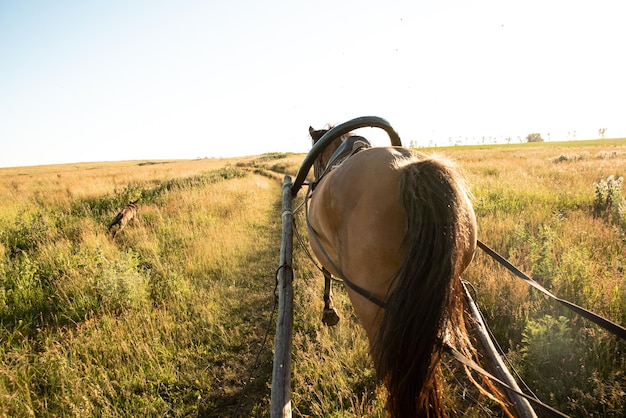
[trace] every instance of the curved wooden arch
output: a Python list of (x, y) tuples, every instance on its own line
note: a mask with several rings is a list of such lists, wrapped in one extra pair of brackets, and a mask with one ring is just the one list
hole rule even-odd
[(336, 126), (331, 129), (325, 134), (320, 139), (311, 149), (305, 158), (298, 172), (295, 180), (292, 186), (291, 191), (292, 196), (296, 195), (302, 186), (315, 160), (329, 144), (338, 138), (356, 129), (367, 127), (375, 127), (383, 129), (389, 135), (392, 146), (402, 146), (401, 140), (398, 134), (390, 124), (385, 119), (374, 116), (366, 116), (353, 119), (349, 121)]

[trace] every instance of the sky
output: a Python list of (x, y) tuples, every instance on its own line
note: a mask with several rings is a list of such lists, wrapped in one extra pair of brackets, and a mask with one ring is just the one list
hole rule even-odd
[[(530, 133), (540, 133), (545, 140), (596, 139), (600, 128), (606, 128), (606, 137), (626, 137), (626, 58), (624, 51), (623, 19), (625, 6), (619, 1), (540, 0), (356, 1), (221, 0), (189, 1), (82, 1), (0, 0), (0, 167), (99, 161), (181, 159), (243, 156), (271, 152), (305, 152), (310, 148), (309, 127), (319, 128), (367, 115), (382, 116), (397, 129), (405, 145), (422, 146), (522, 140)], [(378, 129), (365, 129), (361, 134), (383, 146), (389, 139)]]

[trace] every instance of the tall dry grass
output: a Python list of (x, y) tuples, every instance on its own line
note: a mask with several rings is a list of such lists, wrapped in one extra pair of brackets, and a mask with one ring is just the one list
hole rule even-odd
[[(272, 180), (229, 165), (231, 161), (203, 160), (152, 165), (124, 163), (122, 173), (102, 163), (98, 173), (90, 168), (56, 167), (57, 175), (41, 168), (19, 169), (17, 174), (1, 173), (7, 180), (2, 193), (20, 192), (20, 199), (8, 199), (0, 210), (1, 231), (0, 274), (2, 287), (0, 297), (0, 414), (8, 416), (165, 416), (219, 416), (233, 410), (263, 335), (267, 313), (273, 304), (272, 290), (277, 252), (275, 209), (280, 186)], [(105, 231), (109, 221), (133, 192), (140, 198), (139, 222), (127, 228), (113, 240)], [(241, 412), (268, 404), (264, 390), (251, 391)], [(266, 351), (261, 361), (259, 386), (267, 382), (270, 356)]]
[[(295, 175), (303, 156), (277, 153), (243, 159), (79, 164), (0, 170), (0, 416), (268, 416), (272, 347), (262, 346), (266, 331), (271, 345), (274, 324), (267, 325), (274, 306), (274, 287), (280, 241), (280, 186), (284, 173)], [(481, 238), (556, 294), (626, 325), (625, 234), (614, 215), (594, 214), (595, 183), (610, 176), (623, 176), (626, 165), (626, 144), (603, 144), (561, 148), (538, 144), (532, 147), (464, 148), (439, 150), (462, 168), (472, 189)], [(574, 416), (621, 416), (626, 410), (624, 344), (537, 294), (479, 252), (464, 278), (473, 284), (480, 307), (504, 351), (527, 382), (543, 400)], [(340, 284), (335, 286), (335, 303), (343, 318), (335, 329), (321, 324), (323, 282), (320, 272), (298, 244), (294, 253), (295, 307), (292, 397), (295, 417), (384, 417), (384, 389), (377, 383), (368, 353), (367, 339)], [(457, 363), (446, 358), (446, 405), (451, 416), (498, 416), (498, 409), (472, 390)], [(127, 201), (140, 197), (139, 222), (128, 227), (113, 241), (105, 231), (109, 221)], [(299, 212), (296, 226), (303, 236), (305, 221)]]

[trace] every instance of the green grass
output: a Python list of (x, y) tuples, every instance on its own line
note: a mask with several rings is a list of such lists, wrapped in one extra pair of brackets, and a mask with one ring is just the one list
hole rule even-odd
[[(268, 416), (274, 324), (270, 326), (267, 346), (261, 348), (274, 302), (274, 288), (281, 233), (280, 201), (283, 174), (296, 174), (304, 155), (275, 153), (241, 159), (77, 164), (0, 170), (0, 416)], [(626, 324), (626, 233), (617, 197), (598, 196), (594, 183), (626, 175), (626, 142), (608, 141), (440, 148), (435, 152), (456, 160), (472, 188), (480, 238), (558, 295), (621, 324)], [(623, 416), (626, 411), (625, 344), (534, 292), (479, 251), (464, 277), (473, 284), (479, 304), (500, 344), (526, 381), (543, 400), (573, 416)], [(335, 286), (335, 302), (343, 320), (332, 330), (321, 324), (323, 278), (297, 244), (294, 252), (295, 290), (292, 399), (295, 417), (384, 417), (385, 391), (375, 379), (365, 335), (340, 284)], [(445, 357), (445, 399), (451, 416), (482, 416), (492, 406), (482, 397), (480, 407), (466, 396), (473, 392), (459, 365)], [(139, 219), (112, 240), (105, 230), (119, 209), (135, 198), (140, 198)], [(297, 214), (298, 230), (304, 234), (302, 213)]]

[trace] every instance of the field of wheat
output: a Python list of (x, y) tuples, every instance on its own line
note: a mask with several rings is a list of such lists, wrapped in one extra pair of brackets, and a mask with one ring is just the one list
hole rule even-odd
[[(295, 175), (304, 155), (275, 153), (246, 158), (181, 161), (130, 161), (0, 169), (0, 416), (268, 416), (271, 379), (275, 277), (280, 246), (282, 175)], [(626, 324), (626, 202), (621, 187), (626, 168), (626, 140), (561, 144), (529, 144), (492, 147), (457, 147), (429, 150), (456, 161), (472, 191), (481, 239), (557, 295), (622, 324)], [(479, 251), (464, 277), (473, 287), (477, 301), (503, 351), (532, 391), (545, 402), (573, 416), (623, 416), (626, 412), (626, 344), (533, 291)], [(367, 340), (340, 285), (335, 287), (335, 303), (343, 319), (337, 327), (327, 328), (321, 324), (323, 280), (297, 239), (294, 254), (295, 298), (292, 399), (295, 417), (355, 417), (384, 415), (384, 390), (377, 381), (368, 354)], [(447, 408), (450, 416), (500, 416), (500, 410), (471, 389), (453, 359), (445, 358)], [(139, 198), (140, 215), (113, 240), (106, 229), (119, 209)], [(296, 229), (306, 242), (303, 213), (296, 213)]]

